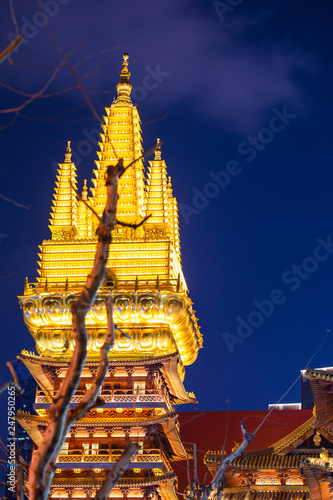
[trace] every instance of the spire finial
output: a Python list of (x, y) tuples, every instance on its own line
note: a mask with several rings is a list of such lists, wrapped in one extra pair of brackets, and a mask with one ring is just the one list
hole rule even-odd
[(71, 141), (67, 141), (67, 147), (65, 155), (65, 163), (71, 163), (71, 146), (70, 148)]
[(126, 52), (123, 55), (123, 63), (122, 70), (120, 73), (120, 81), (117, 86), (117, 91), (118, 95), (117, 102), (121, 101), (125, 101), (129, 102), (130, 101), (130, 97), (132, 86), (130, 82), (129, 81), (131, 75), (128, 69), (128, 62), (129, 56)]
[(154, 160), (161, 160), (161, 144), (162, 144), (159, 137), (158, 139), (157, 137), (157, 146), (155, 150), (155, 155)]
[(82, 199), (86, 201), (87, 199), (87, 191), (88, 193), (87, 185), (87, 181), (86, 178), (84, 181), (84, 185), (82, 191)]
[(126, 53), (124, 53), (123, 56), (123, 65), (122, 70), (120, 74), (122, 82), (123, 80), (128, 81), (130, 77), (130, 74), (128, 70), (128, 63), (129, 55)]

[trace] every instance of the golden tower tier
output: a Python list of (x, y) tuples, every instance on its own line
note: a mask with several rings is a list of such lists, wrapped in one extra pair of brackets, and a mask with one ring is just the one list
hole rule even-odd
[[(174, 487), (176, 478), (171, 466), (171, 461), (186, 459), (186, 453), (179, 437), (177, 417), (172, 405), (196, 402), (194, 394), (186, 392), (183, 385), (185, 366), (194, 362), (202, 345), (202, 339), (181, 267), (177, 200), (173, 194), (159, 140), (153, 161), (149, 161), (146, 172), (142, 159), (134, 162), (119, 181), (118, 220), (135, 224), (147, 215), (152, 215), (140, 228), (134, 229), (117, 225), (113, 232), (105, 280), (86, 319), (89, 340), (87, 361), (71, 405), (78, 403), (90, 385), (96, 372), (99, 354), (107, 328), (106, 305), (110, 295), (113, 301), (114, 321), (117, 326), (115, 347), (111, 350), (109, 372), (98, 400), (98, 406), (72, 428), (58, 458), (56, 474), (50, 498), (90, 498), (129, 441), (139, 441), (141, 449), (129, 466), (112, 496), (137, 498), (176, 499)], [(142, 155), (140, 118), (137, 109), (131, 102), (131, 88), (128, 55), (124, 54), (123, 66), (117, 88), (117, 97), (106, 112), (91, 188), (85, 180), (80, 197), (77, 191), (76, 168), (71, 158), (70, 141), (63, 161), (59, 166), (50, 222), (51, 238), (40, 245), (38, 276), (35, 283), (26, 281), (23, 295), (19, 297), (26, 325), (35, 340), (38, 355), (22, 352), (20, 357), (38, 383), (34, 409), (36, 414), (19, 413), (17, 417), (38, 448), (47, 423), (48, 410), (66, 372), (74, 347), (70, 306), (78, 296), (92, 268), (97, 241), (96, 230), (98, 219), (88, 205), (100, 216), (106, 201), (105, 174), (107, 166), (123, 157), (125, 166)]]

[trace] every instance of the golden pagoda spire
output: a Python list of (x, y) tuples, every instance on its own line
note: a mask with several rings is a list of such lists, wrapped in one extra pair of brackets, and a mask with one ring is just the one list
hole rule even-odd
[[(130, 100), (130, 95), (132, 86), (129, 82), (130, 74), (128, 67), (128, 55), (124, 54), (123, 66), (120, 76), (121, 80), (117, 86), (118, 97), (110, 107), (106, 108), (105, 124), (101, 135), (100, 150), (97, 154), (100, 160), (96, 161), (97, 168), (94, 172), (96, 178), (91, 180), (95, 186), (92, 188), (93, 198), (91, 202), (101, 216), (106, 200), (105, 175), (107, 165), (118, 160), (116, 158), (123, 158), (125, 167), (131, 162), (142, 155), (140, 118), (137, 109)], [(119, 199), (117, 207), (117, 214), (120, 220), (127, 222), (138, 222), (145, 214), (145, 203), (143, 163), (140, 159), (134, 163), (119, 180)], [(127, 237), (125, 231), (119, 230), (118, 237)], [(99, 223), (96, 218), (94, 224)]]
[(88, 199), (87, 194), (88, 193), (87, 186), (87, 181), (85, 178), (84, 183), (84, 184), (82, 192), (82, 199), (86, 201)]
[(131, 75), (128, 69), (128, 62), (129, 56), (126, 52), (123, 55), (123, 65), (122, 70), (120, 73), (120, 77), (121, 79), (117, 86), (117, 91), (118, 95), (117, 100), (118, 103), (123, 101), (128, 102), (130, 102), (130, 97), (132, 86), (130, 82), (129, 83), (129, 79)]
[(52, 240), (61, 241), (68, 241), (72, 239), (76, 233), (77, 203), (76, 196), (73, 187), (76, 189), (77, 179), (76, 172), (76, 168), (74, 164), (71, 160), (71, 153), (70, 142), (68, 140), (64, 163), (60, 164), (59, 165), (54, 197), (50, 222), (50, 227), (52, 234)]

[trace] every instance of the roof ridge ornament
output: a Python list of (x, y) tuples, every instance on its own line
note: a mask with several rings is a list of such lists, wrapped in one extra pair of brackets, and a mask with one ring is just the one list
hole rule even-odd
[(82, 191), (82, 199), (86, 201), (88, 198), (87, 194), (88, 192), (87, 185), (87, 181), (85, 178), (84, 183), (84, 185)]
[(120, 81), (117, 85), (117, 92), (118, 96), (116, 102), (121, 102), (123, 101), (130, 102), (130, 97), (132, 86), (130, 82), (129, 81), (131, 74), (128, 69), (128, 62), (129, 56), (126, 52), (123, 55), (123, 63), (122, 70), (120, 73)]
[(155, 154), (154, 161), (162, 160), (161, 159), (161, 143), (160, 138), (157, 138), (157, 145), (155, 150)]
[(67, 141), (67, 147), (65, 155), (65, 163), (71, 163), (71, 149), (70, 144), (71, 146), (71, 141)]

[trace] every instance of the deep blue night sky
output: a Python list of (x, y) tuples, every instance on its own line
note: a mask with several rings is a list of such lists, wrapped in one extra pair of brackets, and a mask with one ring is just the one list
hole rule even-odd
[[(99, 114), (112, 102), (124, 52), (128, 52), (132, 83), (143, 125), (143, 145), (148, 150), (159, 136), (164, 141), (163, 153), (180, 207), (181, 244), (184, 273), (204, 337), (204, 345), (195, 364), (187, 369), (185, 383), (187, 390), (196, 392), (200, 410), (225, 410), (227, 398), (232, 410), (264, 409), (283, 394), (321, 343), (327, 328), (332, 330), (333, 254), (328, 241), (333, 240), (332, 97), (332, 27), (333, 5), (329, 0), (292, 2), (286, 0), (242, 1), (224, 13), (211, 2), (178, 0), (159, 1), (51, 0), (50, 30), (65, 53), (86, 41), (69, 59), (81, 76), (94, 73), (81, 80)], [(28, 207), (28, 211), (0, 198), (0, 306), (2, 347), (0, 354), (1, 380), (9, 378), (4, 362), (11, 360), (24, 348), (32, 351), (35, 345), (24, 324), (16, 295), (23, 292), (25, 276), (35, 281), (38, 244), (51, 235), (47, 227), (55, 179), (54, 163), (63, 161), (66, 140), (71, 140), (82, 188), (83, 178), (91, 178), (96, 148), (86, 136), (95, 137), (98, 126), (78, 89), (48, 98), (39, 98), (20, 111), (20, 115), (2, 113), (0, 127), (16, 118), (16, 123), (1, 132), (0, 194)], [(30, 38), (12, 58), (13, 62), (35, 67), (53, 67), (62, 62), (41, 24), (35, 1), (13, 1), (21, 32)], [(40, 91), (52, 74), (52, 69), (33, 69), (6, 61), (0, 66), (2, 82), (28, 94)], [(61, 68), (46, 93), (54, 93), (78, 84), (68, 68)], [(8, 2), (1, 2), (1, 48), (6, 47), (9, 32), (14, 32)], [(311, 366), (332, 366), (333, 332)], [(224, 337), (226, 332), (236, 337), (239, 318), (263, 324), (242, 329), (243, 338), (229, 350)], [(16, 108), (27, 98), (1, 87), (1, 109)], [(266, 304), (267, 317), (260, 319), (257, 305), (273, 296), (276, 306)], [(300, 387), (297, 383), (284, 402), (300, 401)], [(156, 88), (144, 89), (145, 75), (155, 73)], [(210, 184), (215, 176), (221, 182), (219, 189)]]

